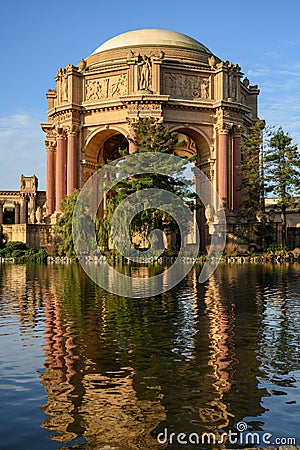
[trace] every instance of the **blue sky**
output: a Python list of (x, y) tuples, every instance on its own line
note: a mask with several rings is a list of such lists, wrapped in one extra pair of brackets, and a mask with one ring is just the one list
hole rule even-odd
[(163, 28), (181, 32), (190, 36), (201, 42), (220, 58), (240, 65), (245, 75), (249, 77), (251, 84), (258, 84), (261, 91), (259, 105), (259, 115), (271, 125), (280, 126), (293, 137), (300, 149), (300, 3), (296, 0), (277, 2), (267, 0), (231, 1), (172, 0), (116, 1), (92, 0), (67, 0), (44, 2), (40, 0), (14, 1), (2, 0), (0, 8), (1, 25), (0, 30), (1, 59), (0, 80), (0, 189), (18, 189), (20, 174), (28, 175), (36, 174), (40, 181), (40, 188), (45, 189), (45, 160), (44, 137), (39, 124), (47, 119), (46, 113), (47, 105), (45, 96), (47, 89), (55, 87), (54, 79), (57, 69), (68, 64), (75, 65), (106, 40), (125, 31), (142, 28)]

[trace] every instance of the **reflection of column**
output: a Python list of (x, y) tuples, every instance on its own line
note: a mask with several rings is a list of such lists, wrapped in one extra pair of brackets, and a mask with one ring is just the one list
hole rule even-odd
[(55, 210), (55, 157), (56, 159), (55, 147), (50, 144), (47, 146), (47, 150), (46, 173), (46, 214), (51, 216)]
[(218, 193), (220, 198), (223, 205), (227, 205), (228, 201), (228, 161), (227, 157), (228, 149), (228, 135), (227, 130), (221, 129), (219, 132), (219, 141), (218, 164)]
[(240, 144), (241, 138), (240, 133), (235, 133), (233, 136), (233, 208), (234, 210), (238, 209), (242, 202), (242, 191), (239, 189), (241, 184), (240, 163), (241, 165), (241, 151)]
[(56, 208), (55, 206), (56, 211), (60, 211), (60, 204), (62, 199), (66, 194), (66, 141), (64, 133), (62, 131), (58, 134), (57, 139), (56, 163)]
[(27, 199), (24, 195), (21, 199), (20, 210), (20, 223), (23, 224), (27, 223)]
[(3, 209), (4, 201), (1, 200), (0, 203), (0, 225), (3, 224)]
[(68, 134), (68, 138), (67, 161), (67, 195), (71, 195), (74, 189), (78, 188), (78, 154), (77, 135), (77, 131), (73, 128)]
[(14, 202), (15, 206), (15, 224), (19, 224), (20, 222), (20, 206), (19, 202)]

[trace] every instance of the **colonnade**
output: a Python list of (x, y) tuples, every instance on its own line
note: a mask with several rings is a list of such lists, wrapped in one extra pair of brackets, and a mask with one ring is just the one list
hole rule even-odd
[[(79, 188), (79, 144), (78, 139), (79, 131), (79, 127), (75, 126), (71, 126), (66, 129), (61, 128), (57, 129), (55, 141), (46, 141), (47, 153), (47, 169), (46, 185), (47, 215), (61, 211), (61, 202), (64, 196), (71, 195), (74, 189)], [(218, 128), (218, 139), (216, 164), (217, 186), (217, 190), (223, 205), (229, 210), (234, 211), (238, 209), (242, 201), (242, 192), (239, 188), (241, 183), (241, 176), (238, 169), (241, 163), (241, 152), (240, 148), (241, 140), (241, 131), (239, 126), (224, 126)], [(129, 144), (129, 152), (132, 153), (135, 151), (134, 145), (131, 141)]]
[(64, 129), (60, 128), (57, 130), (56, 139), (55, 141), (46, 141), (47, 151), (46, 172), (47, 170), (46, 185), (47, 215), (51, 215), (56, 211), (61, 211), (61, 201), (65, 195), (71, 195), (74, 189), (79, 188), (79, 157), (78, 140), (79, 128), (74, 126)]
[(7, 200), (0, 200), (0, 225), (4, 224), (4, 209), (5, 203), (14, 204), (14, 224), (41, 223), (43, 219), (43, 205), (37, 205), (37, 200), (36, 195), (32, 194), (20, 194), (17, 200), (12, 200), (11, 198), (7, 198)]

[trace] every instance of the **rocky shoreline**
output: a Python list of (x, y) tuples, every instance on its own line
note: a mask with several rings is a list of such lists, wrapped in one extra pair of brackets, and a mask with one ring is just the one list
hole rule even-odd
[[(287, 256), (277, 255), (257, 255), (253, 256), (247, 255), (242, 255), (240, 256), (223, 256), (220, 261), (221, 263), (230, 264), (262, 264), (269, 263), (273, 264), (294, 263), (300, 263), (300, 256), (295, 257), (291, 255)], [(78, 259), (73, 257), (71, 258), (64, 256), (47, 256), (47, 264), (69, 264), (78, 262)], [(150, 264), (167, 264), (174, 263), (177, 257), (176, 256), (164, 257), (166, 256), (144, 260), (142, 258), (139, 263)], [(103, 255), (99, 256), (87, 256), (85, 262), (92, 264), (100, 264), (108, 260), (110, 263), (115, 262), (120, 262), (120, 259), (115, 259), (112, 257), (108, 258)], [(197, 263), (202, 264), (207, 261), (215, 262), (216, 258), (212, 257), (202, 256), (197, 258), (185, 257), (179, 257), (183, 264)], [(0, 257), (0, 263), (17, 263), (16, 258), (12, 257), (6, 258)]]

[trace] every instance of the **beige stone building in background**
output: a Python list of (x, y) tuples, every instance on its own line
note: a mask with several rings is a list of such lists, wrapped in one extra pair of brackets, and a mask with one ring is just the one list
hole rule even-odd
[(197, 154), (196, 164), (211, 180), (228, 212), (232, 217), (241, 203), (240, 178), (237, 168), (241, 159), (240, 142), (242, 134), (257, 120), (257, 100), (259, 92), (257, 86), (251, 86), (248, 79), (244, 78), (239, 65), (221, 60), (201, 43), (181, 33), (158, 29), (142, 29), (120, 34), (101, 45), (90, 55), (82, 60), (75, 66), (69, 64), (64, 68), (57, 69), (56, 88), (48, 90), (48, 121), (41, 124), (46, 136), (47, 164), (47, 214), (54, 222), (63, 196), (71, 194), (74, 189), (82, 187), (99, 165), (120, 157), (119, 149), (129, 146), (129, 152), (134, 152), (134, 146), (127, 140), (132, 133), (130, 123), (132, 119), (151, 116), (159, 119), (172, 131), (176, 131), (184, 143), (176, 152), (179, 156)]

